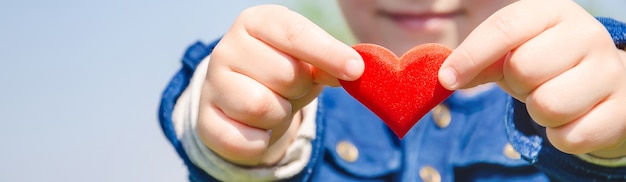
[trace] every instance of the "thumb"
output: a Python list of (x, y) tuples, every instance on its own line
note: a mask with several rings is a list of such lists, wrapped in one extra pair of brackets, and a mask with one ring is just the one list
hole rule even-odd
[[(439, 80), (444, 87), (451, 90), (462, 88), (466, 88), (470, 86), (493, 81), (496, 81), (502, 77), (502, 63), (510, 52), (525, 42), (540, 34), (545, 30), (550, 28), (560, 21), (562, 11), (555, 11), (553, 7), (561, 7), (560, 1), (547, 1), (518, 1), (503, 8), (494, 13), (472, 31), (466, 38), (450, 55), (446, 60), (439, 71)], [(545, 5), (545, 3), (553, 3), (549, 5)], [(529, 10), (533, 10), (531, 14)]]

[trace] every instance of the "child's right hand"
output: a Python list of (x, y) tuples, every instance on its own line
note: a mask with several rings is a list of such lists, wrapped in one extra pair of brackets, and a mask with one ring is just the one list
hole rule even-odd
[(357, 79), (362, 74), (364, 67), (362, 59), (356, 51), (331, 36), (304, 17), (283, 7), (272, 5), (264, 5), (250, 8), (242, 12), (231, 28), (215, 48), (210, 58), (208, 70), (201, 97), (197, 131), (204, 144), (223, 158), (236, 164), (250, 166), (274, 164), (279, 161), (296, 134), (301, 119), (299, 110), (313, 100), (321, 91), (325, 85), (338, 86), (338, 79), (351, 80)]

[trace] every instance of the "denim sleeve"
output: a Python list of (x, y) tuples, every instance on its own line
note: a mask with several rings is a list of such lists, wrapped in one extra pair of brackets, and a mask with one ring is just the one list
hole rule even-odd
[[(530, 162), (553, 179), (560, 181), (626, 181), (626, 166), (615, 167), (596, 165), (585, 161), (574, 155), (563, 153), (550, 144), (546, 136), (544, 128), (533, 122), (528, 113), (524, 104), (510, 97), (507, 106), (508, 110), (505, 125), (508, 137), (511, 143), (524, 159)], [(606, 28), (610, 33), (614, 41), (617, 48), (623, 49), (626, 45), (626, 24), (609, 18), (597, 18)]]
[(601, 22), (609, 32), (617, 48), (621, 49), (625, 49), (626, 47), (626, 24), (623, 22), (618, 21), (610, 18), (602, 17), (598, 17), (597, 20)]
[(196, 68), (201, 61), (212, 52), (218, 41), (216, 41), (208, 45), (203, 44), (202, 42), (198, 42), (190, 46), (187, 50), (182, 60), (182, 67), (174, 76), (169, 83), (164, 91), (163, 91), (158, 113), (160, 125), (166, 137), (174, 147), (176, 151), (188, 168), (190, 181), (217, 181), (192, 163), (183, 148), (182, 144), (177, 137), (174, 128), (172, 120), (172, 114), (175, 104), (179, 97), (189, 84), (191, 78)]

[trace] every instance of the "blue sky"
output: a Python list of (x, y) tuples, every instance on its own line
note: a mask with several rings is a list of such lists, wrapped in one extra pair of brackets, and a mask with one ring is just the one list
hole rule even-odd
[[(22, 0), (18, 1), (0, 1), (0, 109), (2, 128), (0, 135), (0, 181), (62, 181), (66, 182), (91, 181), (185, 181), (187, 173), (182, 163), (162, 134), (157, 121), (157, 109), (161, 91), (180, 65), (179, 61), (186, 47), (197, 40), (209, 41), (224, 33), (240, 11), (254, 4), (273, 2), (285, 4), (288, 0), (276, 1), (233, 1), (199, 0), (177, 1), (71, 0), (46, 1), (42, 0)], [(626, 21), (626, 15), (618, 10), (626, 7), (623, 0), (594, 1), (594, 8), (614, 8), (602, 15), (615, 16)]]
[(157, 121), (157, 108), (161, 92), (173, 74), (180, 66), (179, 60), (187, 46), (199, 39), (209, 41), (225, 32), (238, 13), (246, 7), (267, 1), (216, 1), (190, 0), (186, 1), (108, 0), (93, 1), (75, 0), (22, 0), (18, 1), (0, 1), (0, 86), (0, 108), (2, 127), (0, 134), (0, 181), (61, 181), (68, 182), (91, 181), (183, 181), (187, 178), (185, 168), (173, 149), (163, 136)]

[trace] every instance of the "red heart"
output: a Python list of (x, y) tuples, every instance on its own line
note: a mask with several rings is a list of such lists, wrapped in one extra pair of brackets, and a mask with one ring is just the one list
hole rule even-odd
[(352, 46), (363, 58), (365, 65), (365, 69), (363, 75), (358, 79), (354, 81), (346, 81), (340, 80), (340, 83), (347, 92), (381, 118), (394, 132), (401, 140), (412, 126), (416, 124), (422, 117), (438, 104), (451, 95), (453, 91), (445, 89), (438, 81), (438, 70), (443, 62), (452, 51), (443, 45), (431, 43), (417, 46), (408, 51), (399, 60), (394, 53), (387, 49), (381, 46), (373, 44), (359, 44)]

